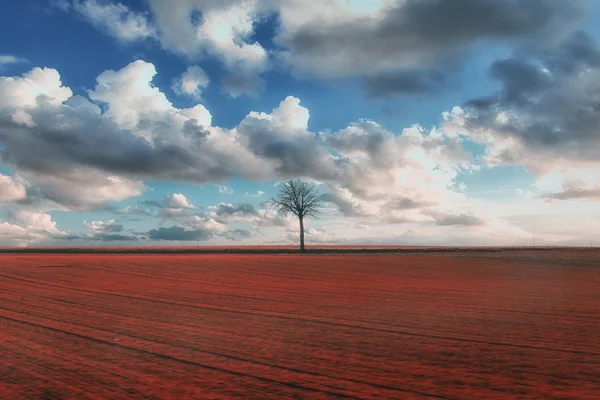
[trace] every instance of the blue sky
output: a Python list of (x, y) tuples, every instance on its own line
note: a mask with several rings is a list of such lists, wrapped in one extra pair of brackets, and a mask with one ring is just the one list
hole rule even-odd
[(497, 1), (335, 0), (317, 3), (303, 0), (214, 2), (206, 0), (182, 0), (175, 5), (167, 0), (31, 0), (3, 3), (0, 15), (0, 156), (0, 245), (181, 244), (189, 243), (226, 244), (291, 243), (297, 236), (296, 222), (278, 217), (266, 202), (277, 190), (278, 181), (299, 177), (314, 182), (326, 196), (322, 217), (309, 223), (307, 243), (472, 244), (527, 244), (534, 228), (540, 244), (588, 244), (600, 191), (598, 177), (596, 83), (600, 68), (600, 6), (594, 1), (513, 0)]

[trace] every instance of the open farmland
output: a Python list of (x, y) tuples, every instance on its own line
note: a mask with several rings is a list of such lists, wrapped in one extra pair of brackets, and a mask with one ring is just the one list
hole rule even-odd
[(590, 250), (469, 253), (348, 255), (132, 254), (0, 254), (0, 399), (68, 399), (259, 398), (464, 399), (600, 399), (600, 254)]

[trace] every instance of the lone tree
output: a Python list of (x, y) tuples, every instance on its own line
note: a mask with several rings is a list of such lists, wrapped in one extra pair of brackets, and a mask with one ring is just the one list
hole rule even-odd
[(320, 212), (319, 209), (321, 207), (322, 197), (314, 184), (299, 179), (284, 182), (277, 196), (271, 199), (271, 203), (278, 211), (279, 215), (286, 216), (292, 214), (298, 218), (300, 227), (300, 251), (305, 252), (304, 235), (304, 218), (307, 216), (317, 217)]

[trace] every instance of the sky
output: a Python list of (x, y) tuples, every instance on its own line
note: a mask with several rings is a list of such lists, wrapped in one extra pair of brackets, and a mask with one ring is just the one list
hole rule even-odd
[(298, 222), (278, 215), (268, 202), (282, 181), (298, 178), (314, 183), (324, 197), (320, 217), (306, 221), (306, 244), (472, 245), (600, 245), (600, 58), (600, 2), (592, 0), (177, 0), (26, 0), (0, 2), (0, 246), (260, 245), (297, 243)]

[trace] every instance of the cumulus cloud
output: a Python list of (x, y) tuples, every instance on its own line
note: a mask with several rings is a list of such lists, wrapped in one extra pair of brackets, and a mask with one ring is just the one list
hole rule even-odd
[(115, 242), (139, 241), (138, 237), (124, 232), (125, 228), (122, 224), (117, 222), (113, 219), (103, 222), (105, 221), (93, 221), (89, 222), (85, 221), (83, 224), (87, 231), (87, 233), (81, 236), (71, 235), (71, 239), (76, 239), (88, 241)]
[(314, 133), (308, 131), (309, 110), (301, 106), (298, 98), (288, 96), (269, 114), (262, 112), (251, 112), (235, 129), (241, 143), (248, 148), (253, 154), (270, 163), (279, 177), (295, 177), (299, 175), (308, 175), (317, 178), (331, 178), (335, 175), (333, 158), (320, 145)]
[(177, 193), (169, 196), (165, 196), (163, 203), (165, 208), (174, 209), (190, 209), (195, 207), (192, 204), (182, 193)]
[(153, 79), (157, 72), (153, 64), (138, 60), (118, 71), (108, 70), (98, 76), (95, 90), (89, 92), (90, 99), (108, 104), (107, 116), (121, 126), (132, 128), (141, 121), (149, 119), (152, 113), (165, 114), (172, 110), (172, 104), (162, 92), (151, 84)]
[[(115, 3), (103, 2), (96, 0), (73, 0), (72, 8), (83, 17), (101, 30), (118, 39), (125, 42), (132, 42), (151, 38), (156, 35), (155, 29), (150, 21), (149, 16), (144, 13), (135, 12), (125, 5), (119, 2)], [(71, 8), (65, 3), (59, 4), (61, 9), (67, 11)]]
[(177, 221), (178, 220), (188, 220), (192, 217), (190, 211), (195, 207), (182, 193), (178, 193), (171, 195), (166, 195), (164, 198), (157, 215), (160, 217), (163, 222), (167, 220)]
[(254, 94), (261, 89), (263, 82), (259, 75), (269, 69), (269, 54), (259, 43), (252, 39), (256, 22), (261, 18), (262, 13), (257, 1), (225, 1), (221, 2), (198, 0), (178, 0), (177, 7), (173, 7), (172, 2), (165, 0), (148, 0), (159, 34), (159, 40), (165, 48), (187, 57), (212, 56), (220, 60), (229, 72), (224, 82), (224, 89), (234, 96), (242, 94)]
[[(104, 112), (84, 98), (69, 98), (70, 90), (62, 87), (56, 71), (51, 74), (54, 82), (50, 89), (37, 89), (45, 94), (56, 90), (61, 96), (51, 107), (46, 101), (40, 105), (29, 99), (15, 100), (7, 110), (20, 109), (32, 116), (33, 127), (12, 122), (0, 134), (5, 144), (3, 156), (20, 170), (58, 175), (64, 180), (104, 171), (133, 189), (125, 193), (139, 193), (143, 188), (129, 177), (142, 178), (147, 177), (199, 182), (215, 181), (236, 177), (258, 180), (262, 179), (306, 176), (333, 185), (337, 184), (368, 197), (378, 193), (368, 194), (363, 182), (383, 187), (403, 179), (413, 183), (417, 181), (408, 173), (417, 170), (429, 171), (437, 176), (448, 175), (443, 182), (449, 185), (458, 167), (466, 158), (457, 140), (437, 131), (428, 132), (417, 126), (395, 135), (371, 121), (363, 120), (335, 133), (320, 136), (308, 130), (309, 111), (294, 97), (288, 97), (269, 113), (252, 112), (236, 127), (230, 130), (210, 126), (210, 114), (201, 106), (184, 110), (174, 108), (163, 93), (149, 83), (157, 72), (151, 64), (137, 61), (119, 71), (108, 71), (99, 76), (97, 89), (89, 93), (91, 98), (108, 104)], [(188, 132), (185, 124), (191, 121), (203, 132)], [(36, 157), (32, 149), (54, 155), (50, 157)], [(100, 141), (109, 139), (111, 148), (101, 145)], [(440, 164), (448, 165), (446, 169), (436, 168)], [(402, 177), (393, 175), (404, 169)], [(35, 135), (41, 129), (46, 135)], [(61, 129), (55, 128), (60, 121)], [(222, 186), (221, 192), (229, 191)]]
[(203, 69), (197, 66), (190, 66), (181, 76), (174, 81), (173, 88), (177, 93), (191, 97), (198, 100), (201, 96), (202, 92), (209, 84), (209, 79)]
[(280, 216), (275, 210), (267, 208), (256, 209), (252, 204), (244, 203), (238, 204), (220, 203), (215, 206), (208, 206), (209, 210), (207, 216), (223, 223), (234, 222), (252, 223), (256, 228), (261, 227), (283, 227), (292, 225), (294, 220)]
[(47, 213), (39, 212), (23, 209), (19, 209), (10, 213), (7, 221), (0, 221), (0, 244), (6, 246), (24, 246), (41, 243), (48, 240), (59, 239), (66, 237), (67, 233), (58, 229), (51, 216)]
[(68, 88), (63, 86), (58, 71), (50, 68), (40, 68), (36, 67), (21, 77), (0, 77), (0, 107), (6, 112), (14, 111), (20, 108), (35, 107), (39, 99), (49, 105), (58, 105), (67, 100), (74, 93)]
[(89, 94), (91, 98), (106, 103), (105, 112), (83, 97), (73, 96), (71, 90), (63, 86), (57, 70), (36, 68), (20, 78), (0, 77), (0, 141), (4, 145), (0, 150), (3, 160), (13, 165), (18, 173), (33, 184), (44, 186), (46, 192), (51, 192), (53, 199), (67, 206), (83, 206), (79, 193), (82, 184), (93, 189), (99, 187), (105, 195), (98, 197), (96, 203), (106, 200), (118, 200), (140, 193), (144, 188), (140, 180), (148, 177), (195, 181), (218, 181), (239, 175), (251, 178), (267, 176), (269, 167), (236, 140), (233, 132), (219, 128), (211, 128), (210, 114), (201, 104), (189, 109), (175, 109), (164, 95), (150, 83), (156, 72), (153, 65), (139, 61), (131, 64), (120, 71), (107, 71), (99, 76), (97, 88)]
[(403, 130), (401, 134), (396, 135), (372, 121), (362, 120), (339, 131), (322, 138), (336, 153), (336, 179), (325, 182), (329, 193), (324, 197), (326, 201), (336, 204), (345, 216), (368, 218), (379, 223), (396, 223), (428, 220), (419, 210), (435, 207), (454, 207), (465, 200), (465, 196), (455, 190), (455, 180), (459, 173), (472, 168), (470, 156), (463, 150), (460, 140), (435, 129), (428, 131), (417, 125)]
[(94, 234), (107, 233), (115, 233), (122, 232), (124, 229), (122, 224), (118, 224), (114, 219), (111, 219), (106, 222), (100, 221), (92, 221), (89, 223), (86, 221), (84, 221), (84, 225), (89, 232)]
[[(372, 219), (377, 223), (425, 222), (432, 219), (419, 211), (430, 208), (453, 209), (466, 199), (455, 184), (458, 174), (473, 167), (471, 158), (462, 148), (461, 135), (433, 128), (428, 130), (416, 125), (397, 133), (389, 131), (373, 121), (361, 119), (334, 133), (312, 133), (308, 128), (310, 113), (297, 98), (289, 96), (269, 112), (252, 111), (235, 127), (228, 129), (212, 126), (210, 113), (201, 104), (189, 109), (177, 109), (152, 82), (157, 71), (152, 64), (136, 61), (120, 70), (103, 72), (97, 79), (97, 86), (87, 94), (102, 107), (81, 96), (72, 96), (70, 89), (63, 86), (57, 71), (36, 69), (20, 78), (1, 78), (0, 89), (6, 95), (0, 99), (0, 154), (18, 175), (30, 183), (28, 198), (52, 201), (70, 209), (103, 208), (107, 201), (118, 201), (144, 193), (144, 179), (170, 180), (196, 183), (219, 182), (235, 178), (263, 181), (301, 177), (320, 183), (327, 200), (347, 216)], [(162, 222), (192, 220), (192, 203), (180, 193), (167, 197), (159, 204), (140, 204), (155, 207)], [(253, 211), (250, 222), (259, 226), (284, 226), (288, 223), (266, 208)], [(28, 116), (28, 120), (15, 120), (16, 111)], [(219, 183), (220, 194), (230, 193), (231, 189)]]
[[(600, 124), (600, 116), (597, 105), (597, 94), (600, 89), (600, 50), (595, 40), (586, 32), (577, 32), (563, 41), (557, 49), (533, 50), (494, 62), (490, 69), (490, 75), (501, 83), (501, 90), (490, 95), (472, 100), (462, 107), (457, 107), (445, 115), (447, 131), (462, 135), (485, 146), (484, 160), (490, 166), (521, 165), (535, 174), (538, 186), (546, 198), (559, 200), (569, 198), (593, 198), (592, 194), (599, 186), (591, 187), (590, 173), (585, 172), (598, 168), (600, 158), (597, 128)], [(580, 183), (573, 186), (573, 178)]]
[(27, 197), (27, 193), (25, 185), (21, 182), (14, 178), (15, 177), (0, 174), (0, 203), (14, 202), (25, 199)]
[(54, 174), (22, 170), (22, 174), (32, 186), (29, 190), (28, 200), (32, 202), (47, 200), (73, 210), (89, 210), (105, 208), (108, 201), (119, 201), (142, 194), (146, 187), (141, 181), (134, 181), (123, 177), (107, 175), (100, 171), (89, 169), (78, 169), (64, 172), (60, 174)]

